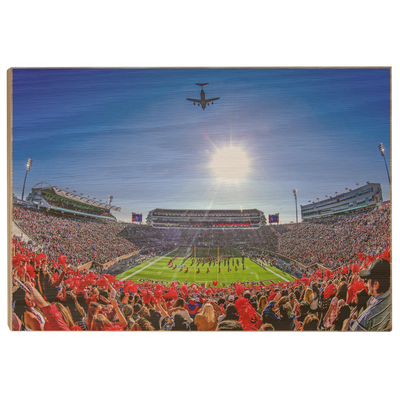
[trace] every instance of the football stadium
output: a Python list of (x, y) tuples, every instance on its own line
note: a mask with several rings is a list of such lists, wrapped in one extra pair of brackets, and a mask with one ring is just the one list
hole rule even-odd
[(23, 69), (8, 70), (12, 124), (8, 144), (13, 167), (9, 169), (9, 326), (15, 331), (392, 331), (391, 284), (391, 211), (390, 148), (390, 144), (391, 68), (309, 68), (267, 69), (225, 68)]
[[(110, 213), (120, 211), (119, 207), (93, 202), (44, 182), (35, 185), (25, 201), (14, 198), (12, 213), (13, 330), (327, 330), (350, 330), (367, 306), (369, 288), (361, 275), (371, 264), (388, 263), (390, 259), (390, 236), (391, 206), (379, 197), (362, 199), (371, 193), (364, 187), (356, 193), (354, 206), (340, 212), (331, 207), (330, 213), (324, 208), (323, 216), (309, 217), (300, 223), (282, 224), (267, 224), (264, 214), (258, 210), (179, 210), (159, 209), (150, 211), (145, 223), (139, 223), (135, 214), (131, 223), (121, 223)], [(379, 320), (379, 330), (390, 330), (390, 317)], [(361, 326), (367, 331), (377, 327)], [(280, 218), (274, 214), (272, 221)]]

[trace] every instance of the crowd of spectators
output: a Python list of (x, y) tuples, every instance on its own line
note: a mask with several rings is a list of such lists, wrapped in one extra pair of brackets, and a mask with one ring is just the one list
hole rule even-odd
[(216, 280), (209, 286), (176, 282), (122, 281), (116, 280), (114, 276), (91, 271), (79, 271), (66, 265), (66, 255), (60, 254), (57, 261), (51, 261), (45, 252), (35, 252), (24, 242), (14, 236), (13, 241), (13, 255), (12, 324), (13, 330), (77, 330), (171, 331), (178, 330), (182, 331), (203, 330), (207, 331), (234, 330), (262, 331), (355, 330), (391, 330), (390, 254), (388, 250), (374, 257), (359, 253), (358, 262), (333, 272), (316, 270), (314, 274), (289, 282), (264, 283), (256, 282), (249, 284), (234, 283), (222, 286)]
[[(157, 228), (147, 225), (129, 225), (121, 232), (121, 236), (130, 240), (141, 248), (146, 248), (150, 247), (153, 251), (156, 248), (165, 250), (170, 249), (177, 245), (189, 247), (216, 248), (216, 247), (246, 249), (254, 248), (268, 249), (271, 251), (277, 251), (280, 234), (275, 226), (263, 226), (257, 229), (238, 229), (226, 228), (217, 229), (213, 228), (207, 229), (181, 229), (177, 227), (163, 228)], [(286, 231), (290, 228), (286, 227), (280, 231)]]
[(372, 256), (385, 250), (390, 242), (390, 208), (365, 210), (351, 214), (319, 218), (297, 224), (269, 226), (264, 226), (258, 229), (180, 229), (176, 227), (160, 229), (147, 225), (122, 224), (114, 221), (103, 222), (56, 216), (46, 212), (35, 211), (13, 206), (13, 218), (18, 221), (18, 225), (35, 241), (45, 247), (51, 258), (59, 253), (66, 254), (74, 265), (80, 265), (90, 261), (104, 263), (140, 248), (142, 254), (160, 254), (178, 247), (219, 248), (234, 248), (249, 255), (260, 250), (264, 255), (268, 251), (279, 253), (308, 267), (318, 263), (329, 269), (336, 269), (357, 259), (357, 254), (361, 252)]
[[(305, 264), (310, 265), (318, 262), (329, 268), (338, 267), (337, 262), (344, 264), (346, 260), (346, 253), (351, 259), (360, 251), (373, 255), (374, 251), (382, 251), (390, 236), (390, 208), (385, 208), (355, 213), (351, 215), (321, 218), (299, 224), (268, 226), (253, 230), (197, 229), (188, 230), (176, 228), (159, 229), (144, 225), (129, 225), (124, 229), (116, 223), (117, 230), (121, 231), (120, 236), (132, 241), (140, 247), (148, 247), (152, 245), (154, 249), (168, 249), (177, 244), (184, 246), (220, 247), (259, 248), (280, 252)], [(37, 213), (14, 206), (14, 219), (22, 219), (21, 223), (25, 226), (29, 225), (30, 219), (37, 220), (37, 215), (51, 215), (44, 213)], [(345, 254), (338, 254), (338, 249)], [(24, 222), (24, 217), (29, 221)], [(53, 222), (58, 217), (54, 217)]]
[(386, 250), (391, 237), (391, 229), (390, 225), (391, 217), (390, 207), (381, 209), (371, 209), (348, 214), (315, 219), (297, 224), (285, 233), (279, 237), (278, 252), (307, 266), (319, 263), (330, 269), (338, 268), (357, 259), (357, 254), (361, 252), (371, 256)]
[[(124, 225), (116, 222), (99, 222), (58, 216), (14, 206), (13, 217), (33, 241), (42, 245), (44, 249), (39, 249), (17, 237), (13, 237), (13, 329), (18, 330), (293, 330), (391, 330), (390, 208), (369, 210), (348, 215), (325, 218), (288, 226), (284, 229), (268, 226), (255, 230), (199, 230), (159, 229), (148, 226), (130, 226), (124, 229)], [(323, 271), (314, 266), (291, 282), (246, 282), (225, 284), (215, 281), (209, 286), (177, 282), (151, 281), (121, 281), (101, 269), (101, 264), (138, 249), (147, 254), (153, 248), (160, 253), (167, 249), (196, 245), (210, 248), (219, 246), (241, 248), (248, 256), (275, 263), (279, 260), (265, 252), (257, 253), (252, 249), (272, 247), (276, 251), (309, 266), (319, 263), (329, 268)], [(96, 267), (87, 271), (80, 271), (73, 267), (94, 260)]]
[(60, 216), (54, 215), (45, 211), (35, 211), (17, 206), (13, 206), (13, 219), (24, 232), (29, 235), (31, 239), (42, 246), (50, 258), (55, 259), (60, 254), (66, 254), (71, 263), (75, 266), (82, 265), (90, 261), (102, 264), (115, 259), (120, 256), (137, 250), (137, 247), (131, 242), (117, 235), (124, 228), (120, 223), (112, 221), (96, 221), (68, 216)]

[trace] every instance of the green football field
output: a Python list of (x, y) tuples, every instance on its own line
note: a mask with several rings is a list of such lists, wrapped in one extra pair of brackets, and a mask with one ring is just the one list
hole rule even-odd
[[(217, 263), (214, 265), (207, 262), (203, 265), (197, 265), (197, 261), (191, 266), (193, 255), (186, 260), (183, 265), (183, 257), (179, 257), (173, 261), (173, 266), (168, 265), (169, 261), (178, 254), (182, 256), (182, 251), (177, 250), (166, 256), (152, 258), (141, 264), (116, 276), (116, 279), (137, 281), (141, 279), (147, 279), (162, 280), (170, 282), (177, 280), (181, 282), (207, 282), (211, 284), (213, 280), (217, 280), (220, 284), (218, 286), (222, 283), (253, 281), (271, 281), (275, 282), (280, 281), (285, 282), (295, 280), (292, 276), (281, 271), (274, 267), (268, 265), (265, 269), (249, 259), (245, 258), (245, 268), (243, 271), (242, 259), (237, 252), (225, 250), (225, 254), (236, 254), (234, 267), (231, 258), (230, 265), (230, 272), (221, 260), (220, 271)], [(217, 252), (212, 250), (198, 249), (196, 257), (206, 256), (208, 254), (213, 255)], [(235, 261), (239, 259), (239, 266)]]

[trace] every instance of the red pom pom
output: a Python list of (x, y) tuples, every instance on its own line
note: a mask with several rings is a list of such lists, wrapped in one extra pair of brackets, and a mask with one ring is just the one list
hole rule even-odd
[(157, 300), (161, 300), (163, 294), (166, 288), (162, 285), (157, 283), (154, 288), (154, 296)]
[(24, 266), (19, 266), (21, 267), (18, 267), (17, 271), (17, 275), (21, 278), (25, 271), (25, 270)]
[(113, 287), (116, 289), (120, 289), (123, 285), (124, 287), (124, 283), (123, 282), (119, 280), (115, 280), (113, 284)]
[(235, 291), (237, 296), (239, 296), (243, 293), (245, 289), (241, 283), (237, 283), (235, 286)]
[(26, 265), (26, 273), (28, 274), (31, 279), (35, 279), (36, 277), (36, 273), (34, 267), (33, 267), (30, 265)]
[(44, 253), (39, 254), (37, 257), (36, 255), (35, 262), (36, 264), (40, 264), (46, 257), (46, 254)]
[(268, 300), (269, 301), (270, 301), (274, 299), (277, 293), (278, 292), (273, 292), (269, 295)]
[(317, 270), (318, 271), (315, 271), (314, 275), (316, 276), (314, 277), (321, 278), (322, 278), (322, 272), (321, 270)]
[(77, 277), (72, 277), (65, 280), (65, 283), (70, 289), (75, 290), (78, 286), (80, 283), (80, 279)]
[(325, 269), (325, 276), (329, 279), (333, 274), (331, 270), (327, 269), (326, 271)]
[(124, 290), (123, 288), (124, 293), (137, 293), (138, 289), (136, 282), (130, 281), (128, 281), (125, 285)]
[(106, 280), (110, 283), (113, 283), (115, 280), (115, 276), (108, 274), (103, 274), (103, 278), (108, 279)]
[(59, 255), (58, 259), (58, 263), (62, 265), (65, 269), (66, 266), (65, 261), (66, 263), (66, 256), (61, 254), (62, 255)]
[(108, 281), (103, 277), (101, 278), (99, 278), (96, 282), (97, 286), (102, 288), (107, 287), (108, 287)]
[(143, 289), (141, 293), (142, 295), (142, 299), (144, 303), (150, 303), (152, 298), (152, 293), (147, 289)]
[(165, 294), (163, 296), (164, 299), (178, 299), (179, 297), (178, 292), (177, 294), (176, 290), (171, 290), (169, 291)]
[(215, 288), (218, 284), (218, 281), (217, 280), (213, 280), (213, 284)]
[(30, 261), (29, 260), (25, 255), (21, 254), (18, 254), (14, 256), (12, 261), (13, 267), (18, 267), (21, 262), (22, 262), (26, 263)]
[(302, 277), (300, 280), (300, 282), (304, 284), (305, 286), (309, 286), (310, 282), (310, 280), (304, 273)]
[(353, 274), (357, 274), (360, 267), (356, 264), (355, 263), (351, 265), (350, 268)]
[(84, 292), (84, 291), (88, 285), (87, 284), (85, 281), (80, 281), (80, 284), (79, 282), (79, 278), (75, 278), (77, 281), (77, 283), (70, 287), (77, 293)]
[(181, 287), (181, 289), (183, 292), (184, 293), (187, 295), (188, 295), (188, 289), (186, 284), (183, 284)]
[(353, 299), (358, 291), (359, 291), (366, 288), (364, 281), (360, 279), (351, 283), (348, 288), (347, 295), (348, 293), (347, 302), (348, 303), (350, 303)]
[(256, 330), (258, 329), (255, 324), (257, 321), (257, 316), (254, 309), (246, 298), (240, 297), (235, 302), (235, 307), (240, 315), (239, 320), (244, 330), (248, 331), (252, 330)]
[(331, 283), (331, 284), (327, 286), (324, 290), (324, 291), (323, 295), (325, 299), (328, 298), (336, 292), (337, 288), (335, 284), (333, 283)]
[(90, 285), (94, 286), (96, 283), (95, 275), (93, 274), (90, 275), (84, 278), (84, 283), (85, 281), (86, 286)]
[(356, 292), (357, 292), (363, 289), (367, 290), (367, 288), (364, 281), (361, 278), (360, 280), (353, 282)]

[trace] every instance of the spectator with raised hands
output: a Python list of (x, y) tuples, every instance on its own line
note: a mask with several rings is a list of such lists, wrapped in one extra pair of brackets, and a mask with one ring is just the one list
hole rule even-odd
[(31, 300), (26, 292), (22, 288), (18, 288), (13, 294), (14, 304), (14, 313), (20, 322), (18, 330), (29, 330), (31, 331), (44, 330), (45, 318), (41, 311), (41, 309), (36, 306), (35, 302)]
[(183, 298), (178, 298), (175, 302), (173, 306), (173, 307), (168, 310), (168, 315), (174, 317), (176, 313), (177, 314), (179, 313), (184, 319), (188, 325), (190, 325), (194, 322), (192, 318), (190, 317), (189, 313), (185, 307), (185, 302)]
[(67, 324), (62, 315), (58, 310), (55, 304), (51, 304), (46, 301), (39, 292), (35, 289), (34, 285), (30, 282), (25, 282), (25, 286), (26, 286), (28, 290), (26, 294), (27, 298), (38, 306), (45, 317), (44, 330), (70, 330)]

